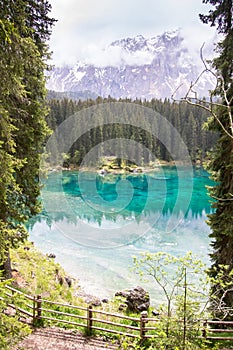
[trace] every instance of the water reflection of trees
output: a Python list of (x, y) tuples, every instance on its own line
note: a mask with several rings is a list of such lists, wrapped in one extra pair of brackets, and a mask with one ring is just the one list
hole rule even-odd
[[(98, 198), (102, 199), (111, 205), (111, 201), (117, 201), (118, 197), (117, 186), (122, 180), (126, 180), (130, 182), (133, 188), (133, 195), (127, 206), (122, 210), (118, 211), (112, 208), (112, 211), (104, 210), (97, 210), (89, 205), (85, 205), (78, 183), (78, 173), (66, 171), (61, 173), (53, 172), (48, 178), (44, 193), (54, 205), (50, 206), (49, 213), (44, 209), (41, 214), (31, 219), (27, 226), (28, 229), (32, 229), (35, 223), (45, 221), (49, 228), (55, 222), (65, 221), (76, 225), (79, 219), (81, 219), (89, 223), (97, 223), (100, 227), (103, 220), (114, 222), (118, 220), (128, 220), (133, 219), (140, 222), (142, 218), (159, 214), (165, 217), (169, 217), (170, 215), (179, 216), (182, 212), (185, 217), (190, 216), (194, 218), (202, 217), (204, 213), (211, 213), (211, 207), (210, 200), (206, 192), (205, 186), (213, 183), (209, 180), (208, 175), (203, 169), (196, 169), (194, 173), (194, 188), (190, 204), (188, 209), (185, 213), (182, 204), (182, 193), (179, 194), (181, 200), (179, 205), (176, 204), (178, 193), (178, 183), (177, 174), (175, 169), (169, 168), (167, 171), (163, 168), (163, 173), (159, 172), (155, 172), (144, 174), (115, 175), (111, 174), (104, 176), (100, 176), (90, 172), (84, 174), (87, 185), (95, 182), (96, 189), (96, 193), (90, 193), (88, 199), (98, 205)], [(68, 210), (63, 206), (59, 196), (62, 191), (68, 205)]]

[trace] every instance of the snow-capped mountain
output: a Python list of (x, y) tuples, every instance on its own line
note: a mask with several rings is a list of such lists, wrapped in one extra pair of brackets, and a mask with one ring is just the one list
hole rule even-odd
[[(80, 62), (72, 66), (55, 67), (50, 73), (50, 77), (47, 84), (48, 89), (58, 91), (88, 91), (96, 95), (106, 97), (109, 95), (116, 98), (147, 98), (145, 99), (171, 97), (175, 90), (180, 86), (176, 94), (177, 97), (184, 96), (188, 89), (191, 82), (195, 81), (199, 74), (203, 68), (201, 61), (197, 54), (191, 53), (188, 46), (185, 42), (179, 31), (174, 31), (170, 32), (166, 32), (161, 35), (148, 39), (140, 35), (132, 38), (127, 38), (115, 41), (101, 51), (102, 59), (98, 58), (95, 63), (95, 56), (92, 61)], [(198, 87), (198, 93), (202, 96), (207, 95), (209, 89), (213, 87), (212, 76), (204, 76), (199, 80)]]

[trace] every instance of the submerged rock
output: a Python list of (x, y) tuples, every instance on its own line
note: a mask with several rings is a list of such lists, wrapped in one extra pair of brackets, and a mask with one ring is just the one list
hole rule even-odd
[(56, 257), (57, 256), (53, 253), (51, 253), (48, 255), (48, 259), (49, 258), (55, 259)]

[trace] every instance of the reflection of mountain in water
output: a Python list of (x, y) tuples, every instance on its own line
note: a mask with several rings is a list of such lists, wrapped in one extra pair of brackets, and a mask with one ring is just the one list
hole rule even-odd
[[(54, 222), (66, 220), (66, 222), (76, 225), (79, 219), (81, 219), (89, 223), (97, 223), (100, 227), (103, 222), (121, 223), (124, 221), (128, 222), (132, 219), (139, 222), (145, 218), (151, 217), (151, 222), (153, 225), (153, 215), (160, 215), (163, 221), (165, 217), (174, 216), (178, 216), (182, 213), (186, 217), (191, 216), (195, 218), (211, 211), (210, 199), (207, 194), (206, 185), (212, 185), (213, 183), (208, 177), (208, 173), (201, 169), (195, 170), (193, 179), (190, 179), (186, 174), (186, 168), (183, 169), (182, 179), (178, 178), (176, 168), (174, 167), (163, 167), (162, 169), (144, 174), (112, 175), (114, 174), (103, 176), (89, 172), (79, 172), (73, 171), (53, 172), (49, 176), (42, 194), (44, 205), (44, 209), (42, 213), (36, 217), (30, 220), (29, 226), (31, 230), (35, 223), (42, 220), (46, 220), (48, 227)], [(191, 199), (189, 206), (185, 205), (192, 183), (193, 180), (193, 189)]]

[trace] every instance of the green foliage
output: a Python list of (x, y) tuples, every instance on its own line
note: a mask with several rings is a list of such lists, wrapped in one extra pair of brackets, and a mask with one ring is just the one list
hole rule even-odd
[(29, 326), (23, 323), (18, 320), (19, 316), (17, 312), (11, 316), (5, 312), (9, 309), (7, 305), (8, 303), (13, 301), (16, 302), (16, 297), (6, 297), (5, 292), (5, 286), (6, 282), (0, 281), (0, 348), (5, 350), (9, 350), (21, 339), (27, 335), (30, 334), (31, 330)]
[[(222, 302), (228, 307), (232, 306), (233, 298), (233, 292), (225, 293), (223, 289), (214, 280), (217, 276), (222, 266), (228, 266), (228, 274), (233, 268), (233, 219), (232, 215), (233, 211), (233, 131), (232, 115), (233, 109), (232, 105), (233, 89), (233, 57), (232, 44), (233, 40), (232, 19), (232, 1), (206, 0), (203, 2), (215, 6), (210, 10), (208, 15), (200, 15), (203, 22), (217, 27), (217, 31), (222, 34), (222, 40), (218, 43), (216, 51), (218, 55), (211, 63), (216, 71), (217, 83), (215, 90), (211, 92), (211, 96), (218, 97), (218, 104), (211, 103), (213, 112), (208, 124), (209, 130), (218, 131), (219, 137), (216, 146), (211, 154), (210, 162), (208, 164), (208, 168), (217, 184), (214, 188), (210, 189), (210, 194), (214, 199), (213, 207), (215, 208), (215, 212), (209, 216), (209, 223), (211, 227), (211, 234), (213, 251), (211, 255), (212, 261), (212, 267), (209, 272), (212, 279), (213, 294), (220, 300), (223, 296)], [(230, 289), (228, 284), (225, 289)], [(233, 283), (231, 283), (231, 290), (233, 287)]]
[[(205, 270), (206, 268), (202, 261), (194, 257), (191, 252), (187, 252), (185, 256), (174, 256), (168, 253), (163, 252), (151, 253), (146, 252), (141, 254), (141, 258), (133, 257), (135, 267), (134, 269), (142, 278), (146, 277), (152, 279), (161, 290), (162, 291), (167, 303), (167, 316), (170, 316), (172, 312), (172, 307), (173, 301), (177, 300), (177, 295), (178, 297), (186, 284), (188, 288), (193, 290), (192, 295), (192, 301), (195, 298), (199, 299), (202, 294), (198, 291), (201, 285), (206, 286)], [(201, 289), (204, 294), (205, 287)]]
[(221, 320), (228, 319), (232, 320), (233, 315), (232, 305), (230, 307), (226, 301), (229, 294), (231, 295), (232, 291), (232, 283), (233, 269), (231, 269), (229, 265), (223, 265), (221, 264), (217, 266), (213, 266), (207, 271), (209, 275), (209, 283), (215, 288), (212, 288), (210, 296), (211, 309), (211, 313), (214, 319), (219, 319)]
[(0, 100), (0, 194), (0, 267), (4, 263), (10, 247), (16, 246), (27, 237), (27, 232), (22, 224), (41, 209), (38, 197), (40, 189), (38, 180), (39, 176), (40, 154), (43, 148), (43, 143), (49, 131), (45, 119), (47, 108), (45, 104), (45, 97), (46, 93), (44, 71), (47, 67), (44, 60), (48, 58), (48, 50), (46, 41), (50, 34), (50, 28), (54, 20), (47, 17), (50, 7), (47, 1), (32, 0), (6, 1), (0, 0), (0, 73), (1, 77)]
[(164, 349), (171, 350), (210, 350), (208, 349), (216, 350), (220, 349), (218, 344), (213, 344), (207, 341), (200, 341), (196, 340), (196, 342), (187, 342), (185, 348), (181, 344), (178, 339), (166, 338), (163, 331), (158, 330), (158, 338), (157, 336), (153, 339), (149, 339), (142, 341), (139, 339), (132, 340), (132, 339), (121, 337), (119, 340), (120, 345), (119, 345), (118, 349), (123, 350), (129, 350), (127, 349), (134, 350), (166, 350)]
[[(62, 301), (68, 303), (74, 303), (78, 301), (74, 296), (74, 288), (76, 287), (74, 283), (69, 287), (65, 279), (67, 276), (65, 272), (58, 263), (57, 263), (51, 258), (43, 254), (35, 248), (33, 244), (28, 242), (24, 245), (21, 245), (19, 248), (10, 250), (12, 266), (15, 270), (19, 271), (20, 283), (19, 285), (21, 290), (33, 295), (39, 295), (48, 298), (52, 301)], [(17, 276), (16, 281), (17, 283)]]
[[(143, 101), (139, 100), (131, 101), (130, 99), (122, 100), (121, 98), (120, 102), (135, 103), (150, 108), (164, 117), (173, 125), (180, 134), (186, 144), (192, 159), (194, 163), (202, 163), (207, 151), (213, 146), (216, 136), (212, 133), (202, 130), (202, 123), (207, 120), (207, 113), (194, 106), (190, 106), (183, 103), (173, 103), (168, 100), (163, 101), (154, 99), (150, 101)], [(110, 124), (108, 119), (104, 124), (105, 116), (100, 113), (95, 117), (99, 120), (101, 126), (91, 130), (77, 140), (72, 146), (69, 153), (70, 158), (68, 163), (65, 159), (64, 166), (79, 166), (87, 152), (95, 146), (109, 139), (122, 138), (129, 139), (136, 142), (139, 142), (149, 150), (159, 159), (167, 161), (171, 161), (171, 156), (163, 144), (146, 130), (150, 130), (150, 125), (147, 125), (145, 120), (145, 128), (139, 128), (131, 125), (127, 111), (122, 111), (125, 115), (125, 120), (129, 125), (121, 125), (116, 123)], [(50, 112), (47, 118), (47, 123), (53, 130), (70, 116), (84, 109), (99, 104), (104, 103), (119, 102), (110, 97), (103, 99), (99, 97), (96, 100), (76, 101), (65, 98), (61, 100), (57, 99), (52, 99), (47, 102), (50, 108)], [(138, 165), (148, 165), (151, 160), (149, 152), (138, 152), (127, 150), (131, 157), (131, 161)], [(170, 149), (175, 149), (177, 146), (177, 140), (171, 134), (168, 140)], [(56, 159), (50, 159), (50, 164), (55, 165), (58, 159), (58, 155)], [(82, 130), (82, 125), (77, 120), (77, 129)], [(115, 115), (109, 115), (109, 119), (114, 122)], [(58, 147), (55, 143), (53, 154), (55, 154)], [(111, 154), (114, 154), (114, 145), (112, 145)], [(160, 133), (164, 132), (159, 124)]]
[[(203, 297), (203, 293), (198, 293), (197, 289), (199, 280), (203, 292), (203, 285), (208, 284), (205, 280), (203, 264), (189, 253), (184, 257), (174, 257), (168, 254), (160, 253), (155, 257), (144, 254), (143, 259), (147, 258), (151, 264), (154, 257), (155, 265), (159, 262), (158, 277), (161, 284), (167, 281), (166, 289), (168, 294), (171, 298), (171, 306), (169, 316), (166, 302), (160, 306), (160, 314), (156, 322), (149, 322), (145, 325), (157, 328), (154, 330), (149, 330), (147, 334), (153, 335), (153, 339), (142, 342), (137, 339), (132, 342), (131, 338), (118, 336), (104, 331), (99, 331), (95, 330), (93, 334), (110, 339), (116, 343), (120, 343), (120, 349), (183, 349), (191, 349), (195, 350), (212, 348), (217, 350), (217, 345), (215, 346), (197, 337), (201, 334), (198, 319), (204, 316), (200, 306)], [(43, 316), (54, 317), (57, 321), (52, 321), (41, 319), (37, 319), (34, 325), (37, 327), (54, 325), (65, 328), (73, 328), (74, 326), (62, 322), (62, 320), (81, 323), (86, 326), (86, 321), (75, 318), (71, 315), (86, 316), (86, 303), (75, 296), (76, 288), (75, 284), (72, 289), (64, 283), (60, 285), (58, 276), (65, 278), (65, 273), (58, 264), (55, 263), (53, 259), (44, 256), (34, 248), (32, 244), (27, 243), (27, 245), (11, 251), (13, 267), (17, 268), (21, 283), (21, 286), (17, 287), (30, 295), (40, 294), (44, 299), (71, 305), (59, 305), (47, 303), (43, 303)], [(119, 314), (119, 307), (123, 301), (120, 296), (101, 306), (100, 310)], [(31, 312), (27, 305), (28, 301), (21, 296), (14, 297), (14, 302), (17, 306)], [(94, 321), (95, 326), (99, 325), (100, 327), (125, 332), (126, 330), (120, 326), (108, 325)], [(120, 319), (107, 315), (103, 315), (94, 314), (94, 318), (99, 318), (118, 323)], [(139, 321), (134, 321), (122, 319), (120, 323), (129, 325), (139, 327)], [(219, 276), (219, 282), (224, 286), (226, 267), (223, 267), (222, 272)], [(84, 326), (74, 327), (83, 331), (86, 335), (90, 335)], [(138, 315), (127, 311), (127, 316), (138, 318)], [(84, 310), (75, 309), (71, 304), (84, 307)], [(169, 267), (173, 268), (177, 278), (172, 278), (172, 272)], [(176, 285), (176, 292), (172, 294), (173, 285)], [(135, 335), (139, 335), (138, 331), (131, 330)], [(65, 313), (69, 315), (56, 314), (56, 312)], [(9, 298), (7, 302), (12, 302), (13, 298)], [(186, 296), (183, 294), (186, 286)], [(184, 328), (186, 333), (184, 343)], [(193, 277), (198, 273), (198, 278)], [(49, 313), (44, 309), (50, 309)]]
[[(42, 254), (42, 253), (35, 248), (33, 244), (28, 242), (16, 249), (11, 249), (10, 253), (11, 255), (12, 267), (17, 271), (14, 277), (14, 285), (19, 290), (29, 295), (34, 296), (40, 295), (44, 299), (65, 304), (76, 305), (83, 307), (87, 306), (83, 299), (80, 298), (75, 295), (78, 289), (77, 282), (73, 278), (71, 287), (67, 284), (66, 279), (67, 275), (60, 265), (54, 261), (54, 259)], [(60, 327), (67, 328), (71, 328), (75, 327), (58, 321), (62, 319), (75, 322), (75, 319), (71, 316), (67, 316), (56, 314), (57, 313), (43, 311), (43, 315), (46, 316), (54, 317), (58, 320), (55, 323), (48, 320), (40, 319), (36, 319), (34, 325), (35, 327), (48, 326), (55, 324)], [(75, 315), (83, 315), (82, 311), (62, 305), (55, 305), (47, 303), (42, 306), (54, 311), (71, 313)], [(15, 302), (18, 307), (22, 307), (26, 310), (30, 311), (32, 310), (25, 305), (25, 299), (18, 298)]]
[(162, 292), (166, 302), (161, 305), (159, 319), (156, 325), (157, 330), (155, 333), (154, 346), (156, 343), (156, 349), (164, 348), (171, 349), (198, 349), (200, 345), (198, 342), (198, 337), (200, 334), (200, 328), (199, 319), (207, 316), (205, 308), (208, 295), (208, 290), (207, 277), (205, 273), (205, 266), (201, 260), (196, 258), (189, 252), (183, 257), (179, 256), (177, 257), (167, 253), (160, 252), (158, 253), (143, 253), (141, 258), (134, 257), (135, 271), (143, 278), (150, 278), (155, 282), (156, 286), (160, 288)]

